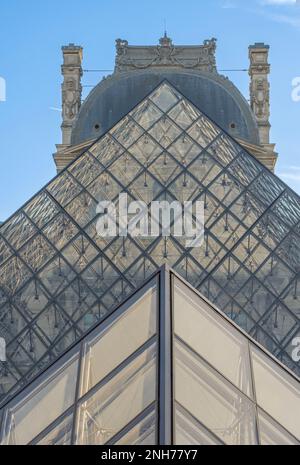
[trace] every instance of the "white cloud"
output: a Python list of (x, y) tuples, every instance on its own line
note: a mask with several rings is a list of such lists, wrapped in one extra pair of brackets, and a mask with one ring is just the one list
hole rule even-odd
[(272, 21), (280, 23), (289, 25), (293, 27), (300, 28), (300, 16), (297, 14), (300, 10), (300, 9), (293, 7), (300, 7), (300, 0), (257, 0), (261, 7), (260, 10), (260, 14), (262, 14), (267, 18)]
[(287, 24), (297, 28), (300, 28), (300, 17), (295, 16), (283, 15), (277, 15), (273, 14), (275, 15), (269, 15), (269, 18), (274, 21), (281, 23)]
[(278, 173), (278, 176), (284, 179), (296, 181), (300, 181), (300, 172), (299, 174), (293, 173)]
[(297, 5), (295, 4), (300, 3), (296, 0), (262, 0), (261, 3), (265, 5)]

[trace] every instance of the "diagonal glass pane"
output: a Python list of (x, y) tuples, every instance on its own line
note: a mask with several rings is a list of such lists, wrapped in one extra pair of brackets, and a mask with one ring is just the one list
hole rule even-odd
[(67, 172), (62, 172), (59, 177), (58, 177), (51, 182), (47, 187), (48, 192), (63, 206), (67, 205), (71, 200), (81, 192), (82, 188), (80, 184)]
[(271, 415), (276, 421), (300, 440), (300, 391), (299, 382), (279, 366), (260, 351), (252, 346), (251, 351), (257, 401), (261, 408)]
[(119, 157), (124, 151), (124, 147), (119, 144), (116, 140), (114, 140), (110, 134), (107, 134), (104, 136), (89, 149), (89, 152), (100, 162), (102, 166), (107, 167), (111, 162)]
[(181, 100), (178, 104), (169, 111), (168, 116), (175, 121), (177, 125), (179, 125), (182, 129), (186, 130), (199, 116), (199, 112), (190, 104), (186, 101), (185, 100)]
[(182, 132), (171, 120), (165, 116), (155, 124), (149, 131), (149, 133), (155, 141), (156, 141), (165, 149), (171, 145), (175, 139), (176, 139), (180, 136)]
[(84, 188), (88, 185), (98, 176), (102, 173), (103, 169), (101, 166), (93, 156), (87, 152), (78, 158), (68, 169), (68, 170), (80, 183)]
[(75, 356), (72, 361), (63, 366), (56, 372), (49, 377), (48, 375), (43, 384), (32, 390), (16, 405), (6, 410), (3, 423), (2, 444), (11, 444), (24, 445), (29, 443), (33, 439), (66, 410), (71, 406), (74, 401), (75, 391), (75, 385), (74, 381), (77, 375), (78, 360)]
[(117, 442), (113, 442), (113, 444), (118, 446), (125, 445), (137, 446), (138, 445), (142, 446), (151, 445), (157, 445), (156, 434), (156, 411), (154, 410), (149, 414), (128, 432), (121, 437)]
[(180, 445), (222, 445), (222, 441), (215, 436), (210, 432), (196, 419), (186, 411), (176, 402), (175, 411), (175, 444)]
[(181, 98), (180, 94), (175, 91), (169, 84), (165, 83), (164, 83), (159, 86), (157, 90), (153, 92), (150, 98), (163, 112), (167, 111), (178, 102)]
[(162, 113), (156, 106), (152, 104), (150, 100), (147, 100), (143, 102), (136, 108), (130, 113), (131, 117), (134, 118), (136, 122), (146, 130), (150, 128), (162, 115)]
[(8, 257), (9, 258), (13, 253), (13, 251), (12, 250), (6, 242), (0, 236), (0, 265), (2, 265)]
[(95, 218), (96, 215), (97, 203), (88, 193), (84, 191), (76, 197), (70, 202), (66, 208), (66, 211), (79, 226), (83, 227)]
[[(199, 119), (189, 128), (187, 132), (191, 138), (192, 138), (198, 143), (200, 147), (205, 148), (209, 146), (218, 136), (220, 132), (212, 122), (211, 122), (205, 117), (202, 114)], [(211, 150), (211, 152), (214, 156), (216, 151)], [(216, 158), (217, 160), (217, 155)]]
[(37, 231), (36, 227), (32, 224), (30, 220), (25, 216), (23, 212), (18, 212), (9, 220), (5, 224), (1, 226), (1, 234), (8, 242), (13, 248), (17, 249), (24, 245), (27, 240), (34, 235)]
[(238, 391), (235, 388), (198, 358), (178, 341), (176, 341), (175, 346), (174, 358), (175, 368), (175, 397), (176, 401), (210, 431), (228, 445), (244, 445), (257, 443), (256, 436), (255, 408), (254, 404)]
[(277, 423), (259, 408), (258, 412), (259, 424), (260, 437), (260, 441), (261, 445), (269, 445), (267, 446), (276, 445), (299, 445), (300, 443)]
[(83, 363), (81, 395), (85, 394), (89, 390), (97, 383), (106, 376), (148, 340), (156, 333), (157, 317), (157, 296), (155, 284), (146, 293), (140, 297), (137, 302), (133, 302), (126, 311), (115, 321), (107, 326), (101, 333), (91, 337), (85, 344), (85, 353)]
[(58, 212), (59, 208), (46, 192), (42, 192), (35, 197), (24, 209), (24, 211), (35, 224), (40, 228), (50, 221)]
[(60, 445), (58, 446), (65, 445), (71, 445), (71, 439), (73, 420), (73, 415), (69, 415), (57, 426), (56, 426), (41, 439), (35, 444), (40, 445)]
[(93, 260), (97, 256), (98, 252), (94, 246), (91, 241), (88, 240), (85, 236), (81, 235), (74, 240), (64, 249), (62, 253), (65, 258), (74, 269), (79, 272), (86, 268)]
[(77, 441), (78, 444), (100, 445), (105, 443), (122, 429), (134, 418), (156, 400), (156, 344), (154, 344), (120, 372), (116, 374), (113, 378), (102, 385), (97, 392), (81, 403), (79, 410)]
[(127, 116), (119, 122), (110, 132), (114, 139), (116, 139), (119, 144), (126, 148), (130, 147), (143, 133), (142, 128), (135, 123), (130, 117)]
[(15, 293), (31, 278), (32, 274), (27, 267), (17, 256), (13, 256), (5, 262), (0, 268), (0, 286), (8, 295), (12, 295)]
[(35, 273), (41, 269), (43, 265), (44, 265), (53, 258), (56, 252), (42, 234), (38, 234), (28, 242), (25, 246), (20, 249), (19, 254), (20, 256), (25, 262)]
[(223, 318), (202, 299), (180, 282), (176, 277), (174, 283), (174, 321), (175, 333), (187, 344), (208, 361), (211, 365), (225, 376), (247, 395), (252, 396), (250, 363), (248, 349), (248, 342), (232, 325)]

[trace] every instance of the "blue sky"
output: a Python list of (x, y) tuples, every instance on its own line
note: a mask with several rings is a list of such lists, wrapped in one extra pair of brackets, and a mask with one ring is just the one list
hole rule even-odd
[[(264, 42), (270, 44), (271, 80), (271, 138), (276, 144), (280, 156), (276, 172), (292, 187), (300, 193), (300, 103), (292, 100), (292, 80), (300, 75), (300, 2), (289, 0), (147, 0), (142, 2), (134, 0), (59, 0), (0, 0), (0, 77), (5, 78), (7, 90), (5, 102), (0, 101), (0, 220), (4, 220), (55, 175), (55, 168), (52, 157), (56, 143), (60, 143), (60, 112), (54, 109), (60, 107), (60, 85), (61, 45), (72, 42), (84, 46), (84, 69), (113, 69), (115, 50), (114, 42), (116, 38), (127, 39), (130, 44), (156, 44), (164, 29), (164, 18), (166, 19), (168, 34), (176, 44), (197, 44), (208, 38), (214, 37), (218, 39), (217, 61), (219, 69), (248, 68), (248, 45), (255, 42)], [(248, 73), (226, 73), (248, 98)], [(94, 85), (103, 77), (99, 74), (85, 73), (83, 80), (83, 85)], [(85, 98), (90, 88), (86, 87), (83, 92)]]

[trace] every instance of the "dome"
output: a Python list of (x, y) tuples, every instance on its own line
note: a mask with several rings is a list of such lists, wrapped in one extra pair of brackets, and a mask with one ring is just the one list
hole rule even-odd
[(196, 71), (162, 68), (158, 70), (154, 69), (116, 73), (102, 80), (91, 92), (82, 105), (73, 127), (71, 144), (76, 145), (101, 136), (114, 125), (164, 80), (168, 81), (176, 88), (199, 109), (220, 126), (224, 130), (233, 136), (247, 141), (253, 144), (259, 144), (259, 135), (255, 118), (248, 103), (237, 88), (226, 78), (217, 74)]

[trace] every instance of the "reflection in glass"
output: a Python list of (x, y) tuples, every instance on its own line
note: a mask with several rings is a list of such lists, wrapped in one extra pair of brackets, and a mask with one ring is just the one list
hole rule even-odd
[(155, 410), (149, 414), (141, 421), (120, 439), (113, 444), (117, 445), (156, 445), (156, 415)]
[(84, 360), (84, 365), (81, 396), (84, 394), (98, 382), (102, 379), (140, 347), (156, 333), (157, 296), (156, 295), (156, 288), (152, 288), (144, 295), (128, 310), (102, 332), (97, 332), (97, 336), (87, 342)]
[(218, 438), (213, 435), (200, 423), (181, 407), (176, 403), (175, 420), (176, 429), (175, 434), (175, 445), (219, 445), (223, 444)]
[(73, 415), (68, 415), (61, 423), (48, 433), (41, 439), (37, 443), (37, 445), (71, 445), (71, 440), (73, 420)]
[(260, 351), (252, 346), (251, 350), (257, 400), (258, 404), (276, 420), (281, 424), (297, 438), (300, 440), (300, 393), (299, 382), (269, 358)]
[(105, 443), (122, 429), (133, 419), (153, 402), (156, 400), (156, 344), (154, 344), (126, 367), (103, 385), (97, 391), (81, 404), (79, 415), (78, 438), (76, 443), (83, 444), (100, 445)]
[(202, 361), (190, 350), (185, 347), (177, 340), (175, 346), (174, 360), (175, 366), (175, 398), (178, 403), (215, 435), (227, 444), (236, 445), (256, 444), (256, 439), (255, 408), (251, 401), (238, 391), (228, 382), (210, 368)]
[(185, 342), (239, 388), (248, 396), (252, 396), (251, 381), (251, 374), (249, 361), (248, 342), (232, 325), (223, 318), (215, 311), (202, 299), (179, 280), (175, 277), (174, 288), (174, 311), (175, 333)]
[(77, 375), (78, 359), (73, 360), (73, 361), (60, 367), (59, 372), (52, 375), (50, 379), (46, 379), (42, 384), (22, 400), (18, 403), (7, 410), (3, 423), (4, 436), (2, 442), (5, 444), (10, 444), (23, 445), (27, 444), (49, 425), (73, 404), (74, 400)]

